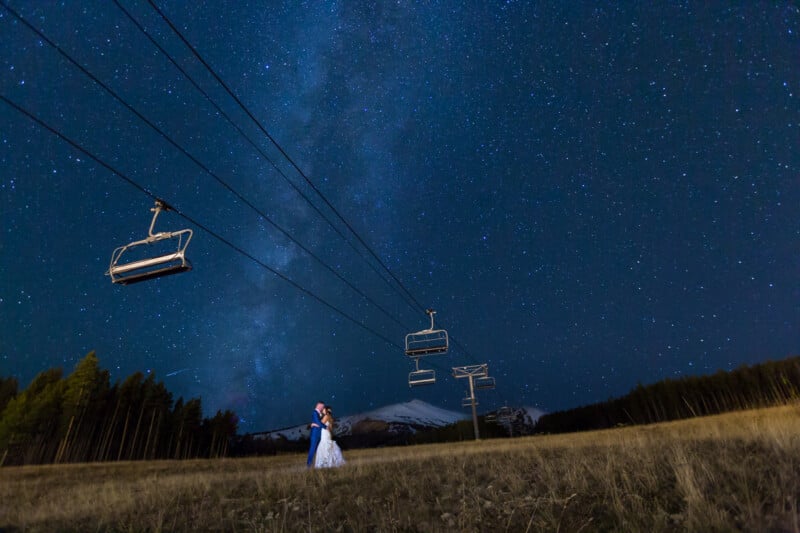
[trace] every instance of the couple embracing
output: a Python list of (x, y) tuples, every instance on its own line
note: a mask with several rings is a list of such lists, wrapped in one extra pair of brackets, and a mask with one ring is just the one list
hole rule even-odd
[(318, 401), (312, 414), (310, 448), (307, 463), (308, 467), (322, 468), (337, 467), (345, 463), (341, 450), (338, 445), (332, 438), (332, 430), (334, 421), (331, 408)]

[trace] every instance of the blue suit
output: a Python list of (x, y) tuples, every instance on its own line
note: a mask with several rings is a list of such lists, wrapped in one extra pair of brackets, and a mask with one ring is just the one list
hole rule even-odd
[(312, 414), (312, 425), (310, 435), (310, 448), (307, 463), (309, 467), (313, 466), (315, 454), (321, 438), (321, 430), (328, 427), (322, 423), (319, 412), (315, 409)]

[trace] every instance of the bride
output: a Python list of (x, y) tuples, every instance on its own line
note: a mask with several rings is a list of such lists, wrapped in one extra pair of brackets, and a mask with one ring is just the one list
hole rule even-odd
[(334, 421), (331, 408), (326, 405), (322, 412), (323, 414), (322, 422), (327, 426), (327, 429), (322, 429), (320, 442), (316, 452), (314, 467), (318, 468), (338, 467), (345, 463), (341, 450), (337, 443), (333, 440), (331, 432)]

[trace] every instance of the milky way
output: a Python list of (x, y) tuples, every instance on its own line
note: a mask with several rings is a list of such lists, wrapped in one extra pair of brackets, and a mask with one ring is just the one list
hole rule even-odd
[[(274, 146), (147, 0), (111, 2), (12, 2), (7, 5), (44, 36), (37, 35), (5, 7), (0, 8), (0, 94), (85, 149), (83, 153), (6, 102), (0, 101), (0, 375), (15, 375), (24, 388), (39, 371), (58, 366), (68, 371), (91, 349), (118, 380), (138, 370), (156, 373), (177, 396), (202, 397), (206, 412), (228, 408), (241, 415), (241, 432), (301, 424), (316, 399), (326, 399), (343, 415), (417, 398), (457, 411), (465, 388), (448, 374), (452, 366), (487, 362), (498, 388), (478, 395), (482, 410), (508, 403), (556, 410), (608, 399), (643, 383), (725, 370), (800, 353), (800, 154), (800, 12), (791, 2), (748, 2), (743, 8), (678, 2), (597, 7), (594, 3), (530, 2), (393, 4), (236, 2), (154, 2), (281, 148)], [(119, 174), (177, 208), (158, 217), (160, 229), (193, 228), (190, 272), (129, 286), (116, 286), (104, 275), (115, 247), (145, 237), (154, 200)], [(428, 326), (427, 306), (454, 341), (449, 354), (422, 361), (439, 375), (435, 386), (408, 389), (404, 335)], [(197, 90), (147, 34), (195, 81)]]

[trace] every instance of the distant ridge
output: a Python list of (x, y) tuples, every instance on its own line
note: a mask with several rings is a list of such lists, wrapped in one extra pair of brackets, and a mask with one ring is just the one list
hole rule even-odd
[[(469, 420), (471, 416), (466, 412), (452, 411), (435, 406), (421, 400), (412, 400), (408, 402), (389, 405), (358, 414), (337, 418), (334, 432), (337, 437), (351, 437), (373, 433), (396, 434), (406, 434), (453, 425), (464, 420)], [(250, 434), (255, 440), (294, 441), (308, 439), (310, 431), (307, 423), (296, 426)], [(545, 412), (532, 406), (513, 408), (511, 418), (507, 423), (523, 428), (532, 428)]]
[[(338, 437), (379, 430), (393, 432), (414, 432), (421, 429), (443, 427), (469, 418), (468, 414), (447, 410), (416, 399), (408, 402), (389, 405), (364, 413), (342, 417), (336, 420), (336, 425), (334, 432)], [(274, 439), (299, 440), (309, 438), (309, 432), (308, 423), (297, 426), (252, 434), (254, 439)]]

